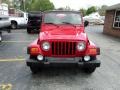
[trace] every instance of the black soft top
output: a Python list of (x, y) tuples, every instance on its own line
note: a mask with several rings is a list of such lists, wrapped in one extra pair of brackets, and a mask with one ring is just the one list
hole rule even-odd
[(40, 11), (31, 11), (28, 13), (28, 17), (37, 17), (42, 16), (42, 12)]
[(49, 10), (51, 11), (46, 11), (43, 13), (53, 13), (51, 12), (56, 13), (60, 12), (71, 13), (76, 13), (80, 14), (80, 11), (76, 11), (68, 10)]

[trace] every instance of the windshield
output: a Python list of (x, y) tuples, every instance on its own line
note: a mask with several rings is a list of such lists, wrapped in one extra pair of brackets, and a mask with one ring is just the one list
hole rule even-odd
[(46, 13), (44, 19), (44, 23), (48, 23), (59, 24), (82, 24), (81, 15), (77, 13), (71, 13), (73, 12), (69, 13), (64, 13), (66, 12), (60, 13), (62, 12), (58, 13), (55, 13), (51, 12), (53, 13)]

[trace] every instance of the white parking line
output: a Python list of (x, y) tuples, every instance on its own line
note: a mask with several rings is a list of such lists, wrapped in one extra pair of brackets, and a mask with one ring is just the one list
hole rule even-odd
[(33, 41), (3, 41), (1, 42), (10, 43), (29, 43)]
[(0, 86), (0, 90), (12, 90), (12, 84), (1, 84)]
[(0, 62), (12, 62), (21, 61), (25, 61), (25, 58), (20, 59), (16, 58), (17, 59), (0, 59)]

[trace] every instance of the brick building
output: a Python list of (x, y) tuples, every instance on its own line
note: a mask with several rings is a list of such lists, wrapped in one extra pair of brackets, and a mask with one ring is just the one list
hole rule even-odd
[(103, 33), (106, 34), (111, 35), (116, 37), (120, 37), (120, 3), (115, 5), (114, 5), (107, 8), (106, 13), (104, 27)]

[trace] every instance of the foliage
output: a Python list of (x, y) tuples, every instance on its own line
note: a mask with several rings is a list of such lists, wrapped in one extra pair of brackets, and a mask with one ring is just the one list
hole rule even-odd
[(64, 7), (62, 7), (55, 9), (58, 10), (69, 10), (67, 11), (72, 10), (69, 6), (68, 6)]
[(100, 15), (103, 16), (105, 15), (106, 9), (108, 6), (106, 5), (101, 5), (103, 6), (99, 7), (92, 6), (87, 9), (82, 8), (79, 10), (83, 15), (84, 16), (88, 15), (94, 12), (99, 12)]
[(53, 3), (48, 0), (33, 0), (29, 1), (31, 0), (26, 0), (25, 3), (25, 7), (26, 5), (25, 9), (28, 11), (41, 11), (50, 10), (54, 9), (54, 7)]
[(84, 17), (86, 14), (86, 12), (87, 10), (83, 8), (82, 7), (79, 11), (81, 12)]
[(61, 7), (56, 10), (65, 10), (63, 9), (65, 8)]
[(101, 8), (98, 9), (98, 11), (101, 16), (105, 16), (105, 13), (108, 6), (106, 5), (102, 5)]
[(92, 13), (97, 11), (97, 8), (94, 6), (92, 6), (88, 8), (86, 12), (86, 15), (88, 15)]
[(12, 7), (26, 11), (41, 11), (50, 10), (54, 9), (54, 6), (52, 2), (49, 1), (51, 0), (13, 0), (12, 2), (12, 6), (10, 6), (10, 0), (3, 0), (3, 2), (8, 4), (10, 8), (11, 7)]

